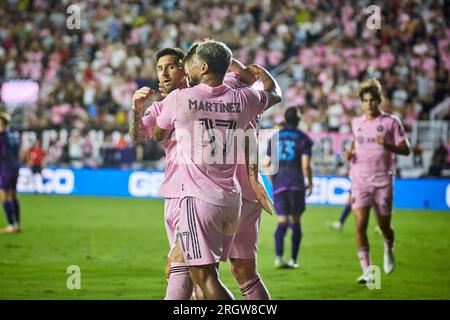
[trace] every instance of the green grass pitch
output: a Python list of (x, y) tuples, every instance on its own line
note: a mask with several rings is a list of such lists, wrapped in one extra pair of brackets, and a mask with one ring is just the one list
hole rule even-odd
[[(162, 299), (165, 292), (164, 264), (168, 245), (163, 224), (163, 200), (25, 195), (21, 195), (22, 212), (24, 232), (20, 234), (0, 235), (0, 299)], [(273, 266), (274, 251), (273, 234), (277, 219), (264, 213), (261, 225), (258, 265), (260, 273), (274, 299), (450, 299), (450, 212), (396, 210), (393, 219), (397, 240), (396, 247), (397, 267), (392, 275), (381, 274), (381, 290), (370, 290), (366, 287), (357, 285), (354, 279), (361, 274), (354, 243), (354, 222), (351, 216), (341, 233), (332, 232), (325, 225), (326, 221), (337, 219), (341, 211), (339, 207), (310, 206), (302, 218), (303, 236), (300, 253), (300, 268), (296, 270), (276, 270)], [(374, 232), (374, 220), (372, 215), (369, 231), (373, 263), (382, 267), (382, 238)], [(69, 265), (78, 265), (81, 271), (81, 290), (67, 290), (66, 282), (69, 275), (66, 271)], [(221, 278), (238, 300), (242, 297), (226, 263), (221, 265)], [(286, 255), (290, 249), (290, 233), (286, 238)], [(0, 225), (6, 224), (2, 214)]]

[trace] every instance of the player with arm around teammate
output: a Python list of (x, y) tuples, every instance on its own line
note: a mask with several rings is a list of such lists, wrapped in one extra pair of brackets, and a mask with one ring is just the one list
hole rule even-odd
[[(165, 199), (164, 208), (164, 222), (169, 244), (169, 248), (174, 241), (176, 226), (178, 222), (180, 211), (180, 198), (179, 191), (175, 186), (179, 181), (176, 158), (176, 141), (169, 137), (161, 141), (166, 157), (166, 165), (163, 181), (158, 192)], [(145, 106), (150, 97), (155, 94), (154, 90), (148, 87), (143, 87), (135, 91), (133, 98), (132, 113), (129, 125), (129, 133), (134, 143), (146, 140), (152, 138), (156, 120), (162, 110), (162, 103), (159, 101), (154, 101), (147, 109)], [(183, 66), (183, 61), (185, 54), (181, 49), (177, 48), (166, 47), (155, 53), (156, 63), (156, 69), (159, 82), (159, 89), (164, 97), (173, 90), (186, 86), (185, 72)], [(166, 276), (171, 295), (166, 295), (165, 299), (170, 299), (185, 300), (190, 298), (192, 294), (192, 283), (189, 276), (189, 271), (187, 267), (179, 266), (174, 266), (171, 271), (169, 257), (166, 266)]]
[[(204, 299), (230, 299), (233, 297), (219, 279), (217, 264), (221, 259), (227, 258), (240, 213), (241, 199), (240, 188), (235, 180), (236, 162), (228, 163), (225, 158), (231, 147), (226, 143), (227, 129), (244, 130), (250, 121), (267, 108), (279, 102), (281, 98), (275, 89), (260, 91), (249, 88), (234, 90), (222, 83), (231, 61), (231, 52), (225, 44), (208, 39), (197, 46), (191, 62), (186, 68), (191, 88), (174, 91), (164, 100), (165, 106), (162, 113), (158, 118), (154, 136), (156, 140), (163, 139), (175, 128), (177, 140), (181, 147), (182, 170), (185, 177), (179, 181), (183, 196), (181, 206), (177, 246), (182, 248), (186, 261), (190, 268), (191, 278), (200, 288)], [(198, 129), (206, 135), (195, 136), (194, 131)], [(194, 155), (202, 155), (199, 162)], [(188, 135), (190, 139), (185, 140)]]

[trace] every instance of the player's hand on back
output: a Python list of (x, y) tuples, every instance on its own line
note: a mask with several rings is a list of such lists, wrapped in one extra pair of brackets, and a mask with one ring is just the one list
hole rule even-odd
[(258, 81), (258, 79), (261, 79), (261, 74), (265, 72), (265, 70), (260, 66), (256, 64), (251, 64), (247, 66), (246, 69), (252, 73)]
[(133, 95), (133, 103), (132, 110), (135, 111), (142, 112), (144, 105), (149, 98), (153, 95), (155, 91), (149, 87), (145, 86), (135, 91)]

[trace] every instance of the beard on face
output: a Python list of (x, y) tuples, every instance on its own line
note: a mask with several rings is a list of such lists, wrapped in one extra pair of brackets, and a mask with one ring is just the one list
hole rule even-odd
[(173, 82), (171, 81), (172, 82), (168, 82), (164, 83), (163, 81), (163, 85), (164, 89), (168, 92), (171, 92), (173, 88)]

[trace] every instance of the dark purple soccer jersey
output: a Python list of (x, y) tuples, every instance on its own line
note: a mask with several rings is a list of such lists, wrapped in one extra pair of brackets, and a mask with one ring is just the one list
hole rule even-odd
[(0, 177), (17, 177), (20, 166), (19, 152), (20, 148), (20, 139), (18, 133), (14, 133), (9, 131), (5, 131), (0, 134)]
[(305, 133), (293, 126), (288, 125), (278, 132), (279, 139), (277, 145), (275, 146), (276, 150), (271, 151), (271, 141), (269, 141), (267, 155), (271, 157), (271, 162), (278, 161), (279, 163), (279, 171), (272, 177), (273, 189), (274, 194), (287, 190), (299, 190), (304, 189), (304, 180), (301, 163), (301, 159), (302, 155), (306, 155), (311, 156), (313, 142)]

